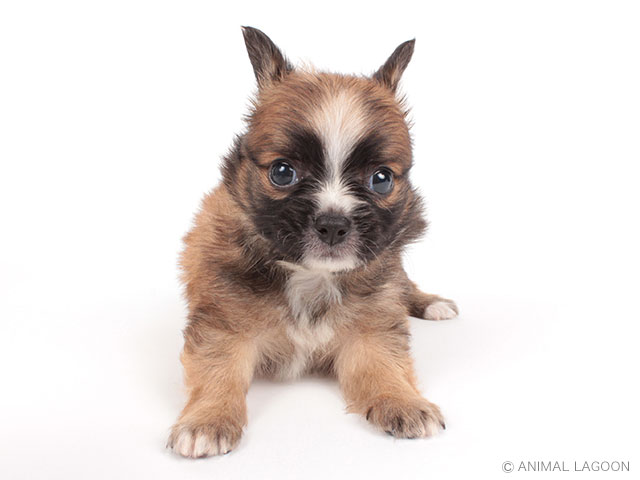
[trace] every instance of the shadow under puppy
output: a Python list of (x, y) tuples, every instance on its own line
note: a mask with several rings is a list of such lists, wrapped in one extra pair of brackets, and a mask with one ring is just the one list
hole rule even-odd
[(412, 55), (415, 41), (403, 42), (371, 78), (295, 69), (265, 34), (248, 26), (242, 31), (259, 88), (243, 134), (238, 136), (223, 165), (223, 182), (205, 197), (192, 230), (186, 236), (181, 262), (189, 310), (182, 361), (190, 397), (170, 435), (168, 446), (185, 457), (199, 457), (226, 453), (237, 445), (247, 420), (245, 396), (254, 374), (288, 379), (312, 371), (336, 375), (350, 411), (360, 413), (376, 427), (397, 437), (413, 438), (433, 435), (445, 425), (438, 407), (422, 397), (417, 387), (408, 342), (408, 315), (435, 320), (454, 317), (458, 310), (452, 301), (421, 292), (408, 278), (400, 261), (403, 248), (426, 230), (421, 200), (409, 182), (412, 149), (405, 108), (396, 95), (397, 84)]

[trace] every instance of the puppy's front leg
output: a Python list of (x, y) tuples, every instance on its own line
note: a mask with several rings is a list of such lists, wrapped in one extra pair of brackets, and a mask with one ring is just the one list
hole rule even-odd
[(383, 332), (356, 333), (342, 347), (336, 359), (336, 369), (339, 381), (350, 412), (363, 414), (370, 423), (378, 428), (396, 437), (407, 438), (427, 437), (437, 433), (440, 428), (445, 428), (444, 421), (439, 408), (422, 397), (415, 385), (412, 361), (409, 355), (407, 337), (402, 332), (388, 330)]
[(247, 421), (246, 404), (245, 398), (255, 367), (255, 348), (251, 341), (240, 335), (211, 329), (191, 336), (188, 328), (186, 332), (185, 348), (182, 357), (185, 373), (186, 384), (189, 390), (189, 399), (171, 433), (167, 445), (182, 456), (196, 458), (227, 453), (235, 447), (241, 438), (243, 428)]

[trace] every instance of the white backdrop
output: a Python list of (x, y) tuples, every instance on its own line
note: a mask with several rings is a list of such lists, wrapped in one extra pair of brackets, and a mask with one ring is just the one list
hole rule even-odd
[[(572, 471), (576, 462), (629, 461), (630, 473), (598, 473), (597, 478), (628, 478), (639, 470), (638, 289), (640, 118), (640, 14), (637, 2), (608, 1), (284, 2), (167, 2), (163, 1), (35, 2), (23, 0), (0, 3), (0, 375), (0, 476), (4, 479), (137, 478), (501, 478), (503, 462), (562, 462)], [(416, 166), (411, 177), (426, 197), (431, 225), (427, 238), (407, 252), (407, 269), (425, 290), (456, 299), (462, 316), (445, 324), (412, 320), (413, 351), (425, 396), (442, 406), (448, 429), (430, 440), (396, 440), (372, 430), (363, 419), (347, 414), (335, 382), (311, 377), (292, 383), (256, 382), (249, 393), (249, 425), (238, 449), (225, 457), (193, 461), (181, 459), (163, 448), (167, 433), (184, 401), (179, 355), (185, 311), (177, 278), (177, 251), (203, 193), (217, 183), (219, 160), (241, 127), (254, 81), (239, 27), (244, 24), (261, 28), (293, 59), (336, 71), (372, 73), (402, 41), (417, 37), (416, 52), (402, 83), (413, 111)]]

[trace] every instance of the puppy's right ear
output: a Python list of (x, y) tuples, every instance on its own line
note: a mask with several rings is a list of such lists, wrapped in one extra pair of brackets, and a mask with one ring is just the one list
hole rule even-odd
[(244, 26), (242, 29), (246, 46), (253, 69), (260, 89), (283, 79), (293, 68), (286, 58), (274, 43), (261, 31), (255, 28)]

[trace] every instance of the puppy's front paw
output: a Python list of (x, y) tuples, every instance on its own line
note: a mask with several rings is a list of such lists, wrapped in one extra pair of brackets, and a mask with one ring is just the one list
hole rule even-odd
[(458, 309), (455, 303), (451, 300), (441, 298), (426, 306), (424, 313), (424, 319), (431, 320), (442, 320), (454, 318), (458, 315)]
[(191, 425), (178, 423), (173, 427), (166, 446), (184, 457), (197, 458), (226, 454), (237, 446), (242, 434), (242, 425), (231, 420), (225, 419), (210, 423), (197, 425)]
[(420, 438), (432, 436), (445, 427), (444, 419), (438, 407), (422, 398), (410, 400), (405, 400), (394, 398), (380, 398), (373, 403), (366, 412), (366, 419), (375, 426), (395, 437), (402, 438)]

